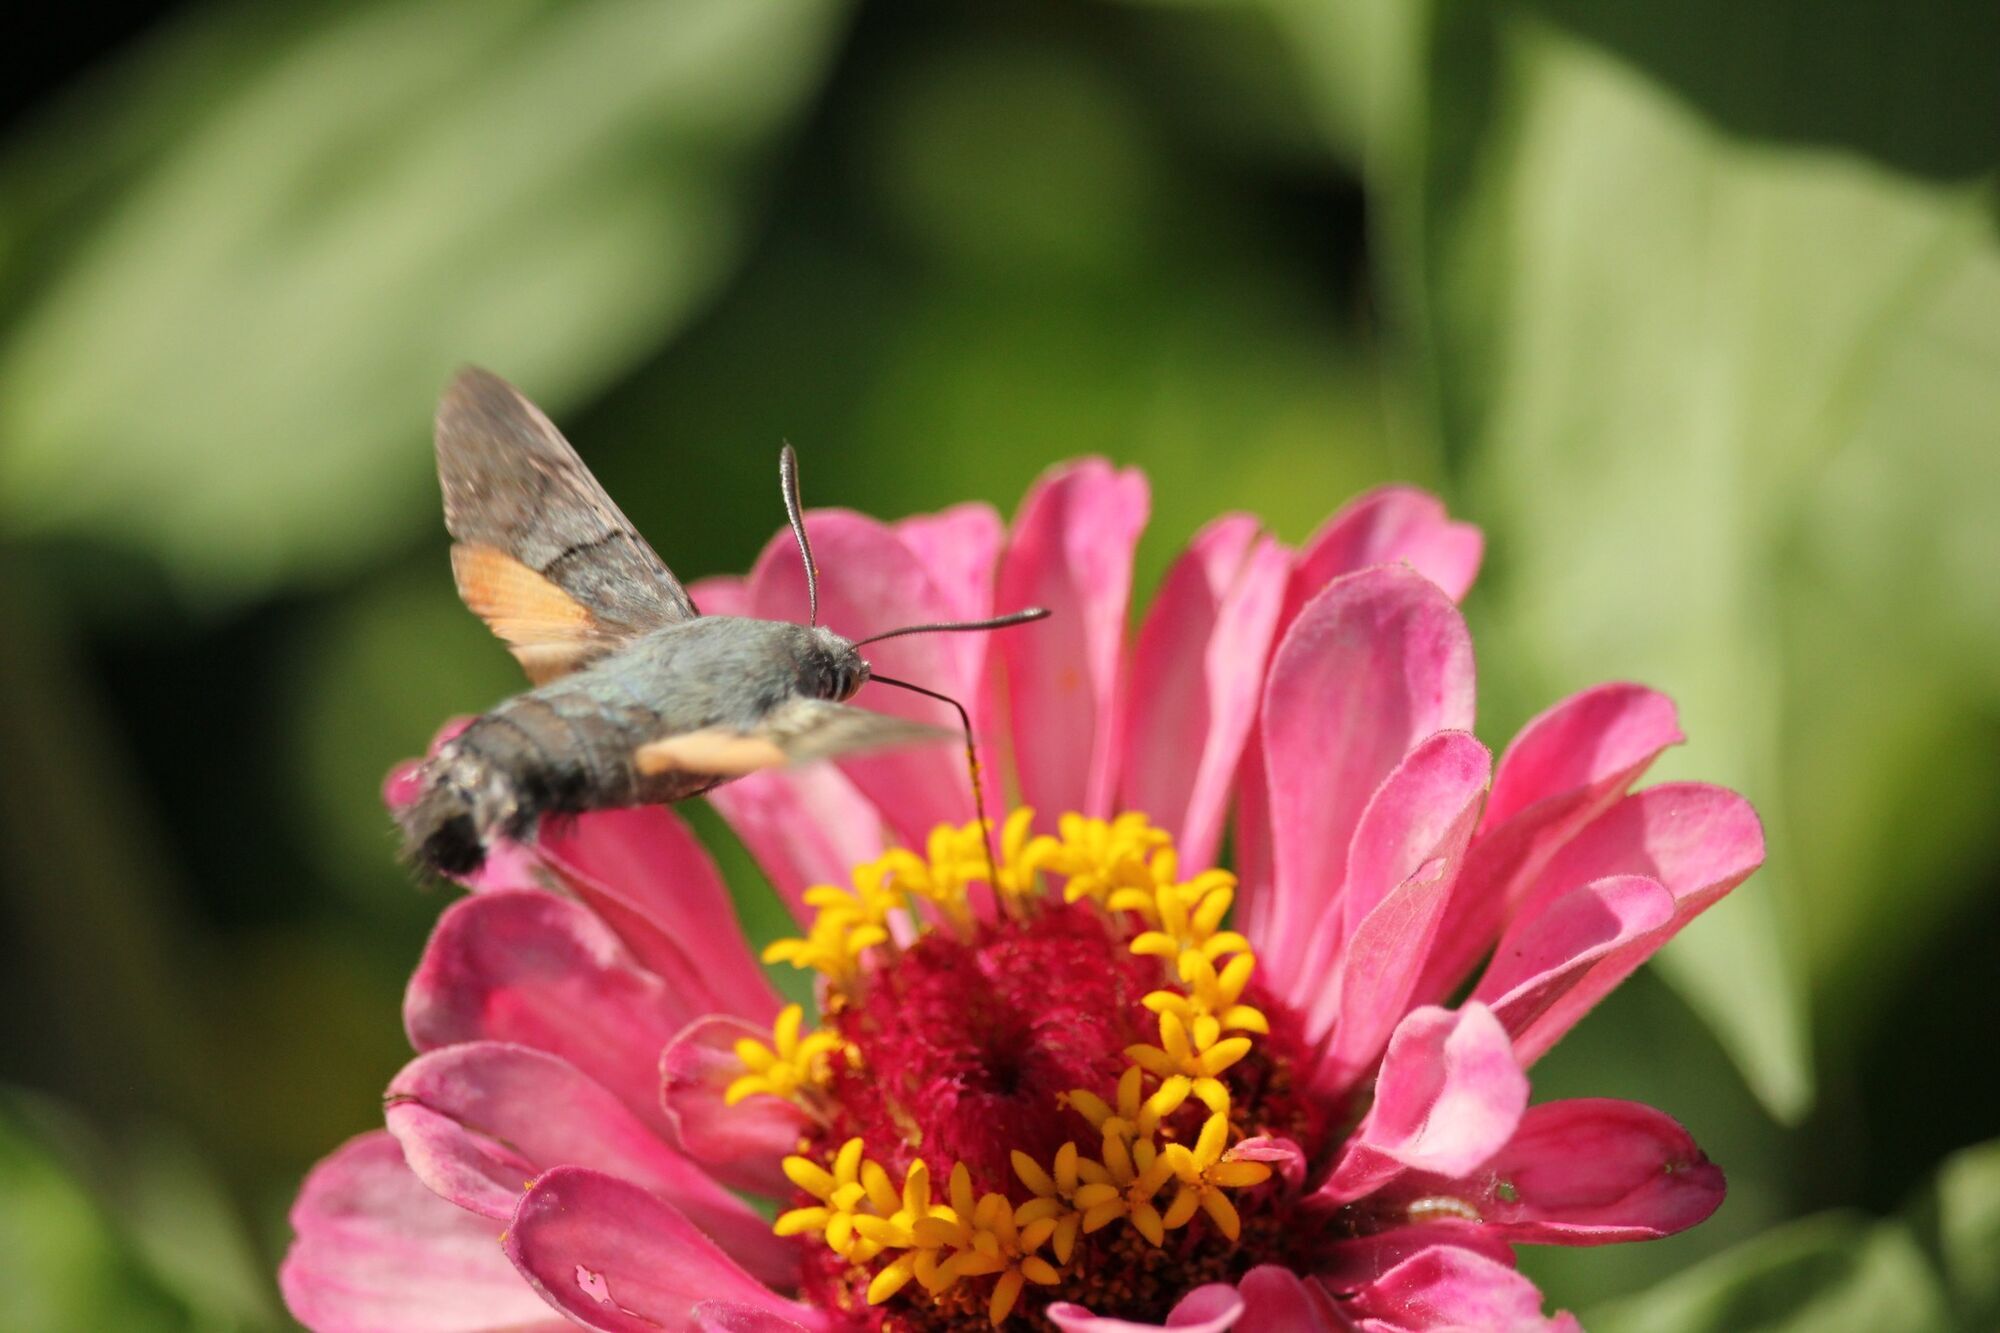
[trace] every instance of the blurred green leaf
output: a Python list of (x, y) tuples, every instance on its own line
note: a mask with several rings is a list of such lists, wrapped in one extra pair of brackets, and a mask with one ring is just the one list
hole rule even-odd
[(2000, 1327), (2000, 1140), (1965, 1150), (1943, 1164), (1934, 1193), (1918, 1209), (1921, 1227), (1928, 1232), (1938, 1254), (1959, 1327), (1968, 1329)]
[[(1941, 668), (1904, 651), (1909, 635), (1831, 642), (1802, 632), (1797, 608), (1818, 599), (1867, 597), (1876, 627), (1910, 625), (1919, 640), (1965, 642), (1965, 604), (1880, 574), (1839, 587), (1800, 555), (1828, 477), (1856, 470), (1906, 497), (1935, 491), (1944, 508), (1894, 565), (1900, 572), (1945, 573), (1946, 588), (1989, 586), (2000, 564), (1971, 514), (1992, 512), (1991, 421), (2000, 417), (2000, 353), (1987, 303), (1994, 242), (1983, 192), (1914, 181), (1837, 152), (1774, 150), (1735, 140), (1625, 63), (1535, 18), (1445, 5), (1433, 41), (1433, 137), (1418, 177), (1390, 185), (1425, 197), (1411, 308), (1425, 311), (1447, 445), (1468, 462), (1478, 518), (1493, 525), (1499, 622), (1511, 665), (1549, 694), (1612, 676), (1645, 679), (1677, 697), (1692, 744), (1661, 767), (1663, 776), (1719, 780), (1747, 792), (1765, 817), (1772, 849), (1768, 867), (1662, 955), (1663, 970), (1722, 1036), (1758, 1093), (1779, 1116), (1796, 1118), (1812, 1099), (1803, 987), (1809, 962), (1822, 970), (1862, 943), (1882, 902), (1858, 864), (1833, 865), (1793, 838), (1801, 781), (1868, 782), (1880, 750), (1854, 747), (1803, 774), (1796, 758), (1844, 721), (1787, 688), (1836, 651), (1887, 700), (1933, 696)], [(1811, 882), (1815, 929), (1829, 900), (1848, 928), (1809, 937), (1802, 885)], [(1904, 728), (1862, 728), (1872, 746), (1904, 746)], [(1483, 86), (1484, 101), (1462, 106), (1464, 88)]]
[(1828, 1214), (1779, 1228), (1623, 1302), (1587, 1313), (1583, 1323), (1595, 1333), (1878, 1333), (1885, 1328), (1914, 1333), (1948, 1328), (1934, 1278), (1906, 1228), (1892, 1222), (1873, 1224), (1852, 1215)]
[(1943, 1164), (1936, 1179), (1900, 1217), (1875, 1222), (1851, 1213), (1822, 1214), (1767, 1232), (1639, 1294), (1592, 1311), (1584, 1322), (1596, 1333), (1871, 1333), (1883, 1329), (1926, 1331), (1988, 1329), (2000, 1322), (2000, 1140), (1963, 1151)]
[[(89, 218), (52, 273), (37, 280), (0, 342), (0, 520), (18, 529), (77, 531), (152, 551), (199, 596), (241, 596), (286, 580), (312, 580), (368, 558), (427, 514), (425, 427), (438, 387), (457, 361), (483, 360), (533, 386), (537, 399), (557, 407), (601, 386), (651, 349), (708, 294), (738, 245), (744, 167), (816, 85), (843, 9), (835, 0), (598, 0), (576, 3), (401, 0), (334, 9), (298, 32), (276, 25), (266, 48), (217, 62), (200, 42), (161, 46), (180, 69), (137, 68), (124, 82), (124, 97), (201, 84), (199, 111), (170, 96), (183, 129), (159, 154), (87, 133), (21, 150), (38, 163), (62, 153), (144, 162)], [(13, 263), (50, 249), (16, 225), (0, 227)], [(154, 139), (141, 118), (100, 117), (99, 130)]]
[(113, 1146), (54, 1102), (32, 1093), (0, 1088), (0, 1250), (8, 1256), (6, 1281), (0, 1283), (0, 1327), (11, 1329), (230, 1330), (269, 1327), (276, 1320), (237, 1218), (205, 1167), (174, 1137), (151, 1131)]

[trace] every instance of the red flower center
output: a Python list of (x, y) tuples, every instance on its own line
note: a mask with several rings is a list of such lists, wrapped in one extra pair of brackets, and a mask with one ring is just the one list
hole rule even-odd
[(1295, 1248), (1283, 1188), (1268, 1162), (1321, 1152), (1326, 1128), (1313, 1101), (1294, 1092), (1299, 1025), (1252, 989), (1249, 945), (1222, 927), (1234, 880), (1212, 871), (1181, 884), (1170, 845), (1142, 819), (1064, 822), (1064, 837), (1030, 839), (1018, 816), (1004, 840), (999, 911), (974, 913), (965, 884), (993, 877), (957, 830), (941, 830), (926, 861), (899, 851), (857, 871), (854, 891), (814, 890), (819, 916), (806, 938), (775, 945), (773, 955), (818, 968), (829, 980), (820, 1030), (800, 1039), (796, 1012), (780, 1023), (776, 1049), (752, 1049), (734, 1095), (790, 1095), (811, 1117), (786, 1171), (801, 1189), (779, 1231), (824, 1238), (808, 1248), (804, 1295), (863, 1329), (936, 1330), (1016, 1322), (1045, 1327), (1044, 1307), (1059, 1299), (1127, 1319), (1160, 1319), (1188, 1289), (1284, 1259)]

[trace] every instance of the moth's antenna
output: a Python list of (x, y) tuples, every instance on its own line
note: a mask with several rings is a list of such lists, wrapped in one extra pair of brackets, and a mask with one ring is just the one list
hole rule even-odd
[(997, 897), (1003, 893), (990, 841), (992, 826), (985, 806), (980, 766), (969, 715), (963, 705), (953, 697), (909, 682), (874, 674), (870, 678), (873, 682), (906, 690), (950, 705), (959, 715), (965, 739), (969, 773), (981, 835), (982, 850), (988, 863), (990, 885)]
[(812, 554), (803, 519), (799, 494), (797, 457), (793, 448), (787, 441), (781, 449), (780, 464), (781, 489), (788, 519), (802, 556), (808, 585), (810, 625), (817, 626), (817, 570)]
[(1048, 608), (1035, 607), (983, 620), (926, 623), (890, 630), (855, 641), (857, 647), (887, 639), (919, 633), (942, 631), (978, 631), (995, 630), (1046, 619), (1052, 614)]

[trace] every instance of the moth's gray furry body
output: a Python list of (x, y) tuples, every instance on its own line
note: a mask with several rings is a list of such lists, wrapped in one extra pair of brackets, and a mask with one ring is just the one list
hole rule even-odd
[(541, 816), (683, 800), (718, 785), (719, 775), (674, 770), (641, 774), (634, 756), (648, 741), (717, 727), (749, 733), (791, 699), (845, 699), (866, 677), (868, 669), (851, 642), (828, 630), (766, 620), (712, 615), (652, 630), (583, 668), (512, 698), (473, 721), (420, 767), (420, 797), (398, 815), (410, 855), (446, 873), (465, 874), (479, 866), (493, 837), (528, 838)]

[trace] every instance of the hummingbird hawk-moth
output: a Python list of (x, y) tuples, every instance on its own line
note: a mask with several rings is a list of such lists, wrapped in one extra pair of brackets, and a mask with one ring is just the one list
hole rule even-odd
[(749, 772), (874, 748), (953, 737), (953, 732), (856, 707), (846, 702), (869, 680), (929, 695), (964, 712), (956, 701), (920, 686), (875, 675), (859, 649), (867, 643), (919, 631), (996, 629), (1045, 617), (1038, 608), (986, 620), (910, 626), (854, 641), (817, 624), (817, 579), (798, 498), (796, 458), (788, 444), (780, 453), (781, 491), (808, 577), (809, 624), (701, 614), (675, 576), (627, 520), (549, 419), (508, 383), (481, 369), (466, 369), (448, 387), (436, 416), (436, 454), (456, 585), (463, 602), (507, 644), (534, 686), (476, 718), (420, 766), (417, 798), (397, 813), (411, 857), (438, 872), (460, 876), (479, 868), (496, 838), (531, 839), (541, 817), (687, 799)]

